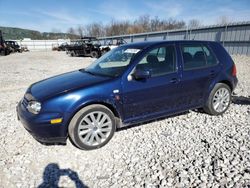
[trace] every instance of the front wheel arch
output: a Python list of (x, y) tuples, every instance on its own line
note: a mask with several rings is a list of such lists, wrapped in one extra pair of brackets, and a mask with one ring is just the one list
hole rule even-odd
[(120, 112), (115, 108), (114, 104), (109, 103), (105, 102), (97, 101), (99, 102), (95, 101), (90, 101), (88, 102), (83, 104), (77, 107), (77, 108), (71, 115), (67, 122), (67, 129), (68, 129), (69, 124), (72, 119), (76, 113), (80, 111), (81, 109), (91, 105), (102, 105), (109, 109), (110, 110), (111, 110), (115, 117), (117, 121), (116, 124), (116, 128), (119, 128), (119, 123), (117, 122), (120, 122), (122, 117)]

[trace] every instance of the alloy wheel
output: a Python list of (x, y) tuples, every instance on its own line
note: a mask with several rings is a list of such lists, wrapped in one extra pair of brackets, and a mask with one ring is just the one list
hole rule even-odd
[(230, 102), (230, 93), (228, 89), (224, 88), (219, 88), (215, 93), (213, 97), (212, 104), (215, 111), (220, 113), (221, 112), (222, 112), (227, 109), (228, 106)]
[(102, 144), (109, 136), (112, 130), (112, 123), (111, 119), (106, 113), (99, 111), (95, 111), (90, 113), (89, 113), (82, 118), (79, 124), (78, 129), (78, 135), (81, 141), (85, 144), (89, 146), (96, 146)]

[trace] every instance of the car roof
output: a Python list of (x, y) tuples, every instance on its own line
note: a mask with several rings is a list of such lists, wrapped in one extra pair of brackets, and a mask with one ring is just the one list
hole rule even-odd
[(170, 41), (150, 41), (138, 42), (126, 44), (122, 45), (130, 48), (136, 48), (141, 49), (149, 47), (156, 45), (172, 44), (177, 43), (185, 44), (185, 43), (189, 44), (191, 43), (195, 44), (202, 43), (217, 43), (213, 41), (209, 41), (193, 40), (174, 40)]

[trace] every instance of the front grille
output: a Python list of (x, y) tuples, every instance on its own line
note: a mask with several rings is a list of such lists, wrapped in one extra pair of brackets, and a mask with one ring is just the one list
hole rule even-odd
[(35, 99), (34, 98), (30, 93), (26, 93), (24, 96), (24, 97), (27, 101), (31, 101)]
[(28, 105), (28, 100), (24, 97), (22, 101), (22, 103), (26, 108)]

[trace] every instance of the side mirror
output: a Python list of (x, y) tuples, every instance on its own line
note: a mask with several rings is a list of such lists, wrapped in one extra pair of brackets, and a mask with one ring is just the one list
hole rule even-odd
[(151, 77), (151, 71), (147, 70), (138, 70), (137, 68), (133, 74), (134, 78), (137, 80), (147, 79)]

